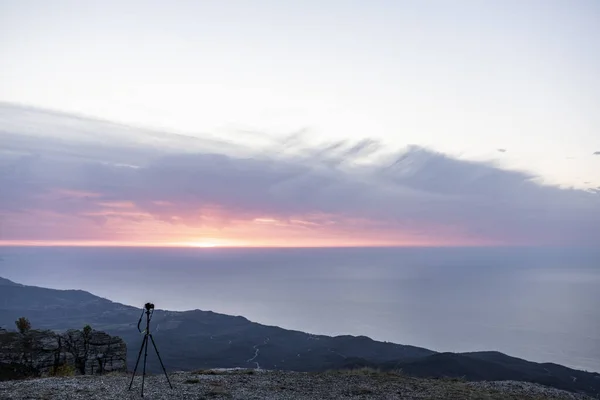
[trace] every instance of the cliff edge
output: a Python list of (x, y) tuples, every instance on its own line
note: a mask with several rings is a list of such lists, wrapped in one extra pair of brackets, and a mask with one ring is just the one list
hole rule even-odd
[(125, 342), (119, 337), (112, 336), (100, 331), (92, 331), (69, 330), (63, 333), (58, 333), (48, 330), (33, 330), (23, 333), (0, 330), (0, 381), (36, 377), (41, 377), (57, 375), (90, 375), (116, 371), (126, 372), (126, 358), (127, 350)]

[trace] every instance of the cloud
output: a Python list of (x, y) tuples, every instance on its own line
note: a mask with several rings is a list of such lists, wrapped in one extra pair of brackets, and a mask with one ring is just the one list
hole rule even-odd
[[(535, 176), (526, 172), (503, 169), (493, 163), (461, 160), (417, 146), (410, 146), (397, 153), (383, 154), (381, 144), (370, 139), (355, 143), (341, 141), (319, 148), (307, 146), (301, 137), (289, 138), (268, 151), (254, 151), (223, 142), (151, 132), (95, 120), (10, 105), (0, 106), (0, 136), (4, 145), (0, 155), (0, 215), (3, 228), (0, 235), (1, 240), (58, 239), (145, 239), (149, 236), (159, 238), (162, 230), (190, 234), (196, 229), (218, 230), (224, 236), (232, 232), (251, 232), (250, 225), (266, 234), (318, 237), (328, 234), (356, 241), (386, 237), (399, 242), (418, 237), (432, 242), (534, 244), (600, 244), (600, 194), (596, 191), (568, 189), (538, 184)], [(13, 119), (16, 110), (26, 114)], [(152, 140), (158, 136), (161, 145)]]

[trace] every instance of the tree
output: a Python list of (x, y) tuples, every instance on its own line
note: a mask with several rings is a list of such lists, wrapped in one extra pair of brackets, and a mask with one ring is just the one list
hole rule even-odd
[(24, 317), (20, 317), (15, 323), (19, 332), (23, 334), (27, 333), (31, 328), (31, 324), (29, 320), (28, 319)]
[(83, 336), (82, 331), (76, 330), (70, 330), (65, 333), (64, 340), (64, 346), (66, 351), (72, 355), (75, 368), (80, 374), (85, 375), (85, 365), (87, 354), (85, 354), (85, 339)]
[(31, 328), (31, 324), (29, 320), (24, 317), (20, 317), (15, 323), (18, 330), (22, 335), (22, 346), (23, 351), (22, 358), (22, 363), (32, 368), (33, 358), (32, 350), (33, 348), (33, 341), (31, 335), (25, 335)]
[[(87, 363), (89, 355), (90, 338), (91, 338), (92, 329), (90, 325), (85, 325), (82, 331), (83, 335), (83, 344), (84, 348), (83, 361), (82, 374), (85, 374), (85, 366)], [(93, 365), (92, 367), (92, 372), (93, 370)]]
[(92, 329), (90, 325), (86, 325), (83, 329), (83, 335), (86, 342), (89, 341), (90, 336), (92, 331)]

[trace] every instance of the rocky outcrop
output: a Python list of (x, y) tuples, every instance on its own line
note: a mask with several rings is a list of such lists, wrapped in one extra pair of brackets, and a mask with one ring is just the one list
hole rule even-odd
[(126, 371), (126, 344), (120, 337), (112, 337), (102, 331), (93, 331), (85, 332), (77, 330), (70, 330), (61, 334), (50, 331), (32, 330), (24, 334), (8, 331), (0, 331), (0, 379), (15, 379), (26, 376), (43, 376), (54, 375), (62, 371), (66, 371), (79, 375), (89, 375), (115, 371)]

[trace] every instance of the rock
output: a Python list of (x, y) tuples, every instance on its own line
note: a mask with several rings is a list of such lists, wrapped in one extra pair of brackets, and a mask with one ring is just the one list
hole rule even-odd
[(112, 337), (103, 332), (97, 331), (93, 331), (90, 338), (89, 345), (89, 352), (86, 367), (86, 374), (102, 373), (116, 371), (126, 371), (126, 356), (127, 350), (125, 342), (120, 337)]
[(25, 376), (44, 376), (53, 375), (59, 367), (65, 367), (78, 375), (90, 375), (116, 371), (126, 371), (126, 344), (121, 338), (112, 336), (100, 331), (91, 331), (86, 338), (82, 331), (70, 330), (61, 334), (46, 330), (32, 330), (24, 334), (8, 331), (0, 331), (0, 380), (9, 379), (14, 379)]

